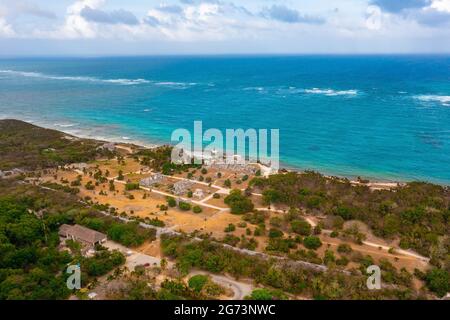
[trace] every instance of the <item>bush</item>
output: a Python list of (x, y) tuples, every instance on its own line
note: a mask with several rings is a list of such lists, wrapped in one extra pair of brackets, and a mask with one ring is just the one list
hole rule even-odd
[(344, 267), (348, 265), (349, 261), (349, 259), (345, 257), (340, 257), (340, 258), (336, 260), (336, 264), (339, 266), (343, 266)]
[(125, 190), (130, 191), (135, 190), (139, 190), (140, 186), (139, 183), (127, 183), (125, 186)]
[(227, 204), (231, 209), (231, 213), (236, 214), (243, 214), (251, 211), (254, 209), (254, 205), (250, 199), (246, 197), (242, 194), (241, 190), (232, 190), (228, 196), (224, 199), (225, 204)]
[(341, 253), (348, 254), (352, 252), (353, 250), (350, 245), (346, 244), (340, 244), (337, 249), (338, 252)]
[(236, 230), (236, 226), (234, 224), (230, 224), (224, 229), (224, 232), (230, 233), (228, 232), (234, 232)]
[(283, 222), (281, 218), (279, 217), (274, 217), (270, 219), (270, 225), (274, 226), (275, 227), (281, 227)]
[(443, 269), (442, 269), (435, 268), (429, 271), (428, 271), (425, 277), (426, 283), (429, 289), (434, 292), (440, 297), (442, 297), (447, 294), (450, 290), (450, 277), (449, 272)]
[(168, 197), (167, 199), (167, 203), (169, 207), (173, 207), (172, 208), (177, 206), (177, 204), (176, 200), (172, 197)]
[(240, 241), (240, 238), (231, 234), (227, 234), (222, 241), (222, 242), (232, 246), (236, 246)]
[(145, 240), (149, 239), (154, 238), (155, 230), (140, 229), (137, 222), (131, 223), (113, 223), (107, 232), (109, 238), (114, 241), (118, 242), (126, 246), (136, 247), (143, 244)]
[(216, 193), (213, 195), (214, 200), (215, 199), (220, 199), (221, 198), (220, 194)]
[(118, 251), (114, 251), (110, 252), (106, 250), (102, 250), (104, 251), (97, 252), (94, 257), (90, 258), (84, 259), (81, 264), (81, 270), (85, 270), (88, 275), (94, 277), (100, 276), (104, 275), (115, 268), (125, 263), (126, 260), (122, 253)]
[(279, 238), (283, 237), (283, 232), (281, 230), (273, 228), (272, 227), (269, 231), (269, 237), (272, 238)]
[(238, 225), (239, 228), (246, 228), (247, 227), (247, 223), (245, 222), (240, 222)]
[(309, 236), (311, 233), (311, 226), (308, 222), (304, 220), (296, 219), (291, 222), (291, 225), (292, 231), (298, 234), (305, 236)]
[(179, 209), (183, 211), (187, 211), (191, 210), (192, 207), (191, 204), (185, 202), (181, 202), (180, 200), (178, 207), (179, 205)]
[(203, 210), (200, 206), (194, 206), (193, 208), (193, 212), (197, 214), (201, 213)]
[(92, 181), (90, 181), (86, 183), (85, 188), (88, 190), (93, 190), (95, 189), (95, 185), (93, 185)]
[(303, 241), (304, 246), (308, 249), (315, 250), (322, 246), (322, 242), (321, 241), (318, 237), (314, 236), (307, 236), (309, 237), (305, 237)]
[(250, 299), (253, 300), (260, 300), (264, 301), (273, 300), (273, 297), (271, 293), (268, 289), (255, 289), (251, 294)]
[(203, 288), (207, 283), (209, 280), (208, 276), (204, 275), (196, 275), (192, 277), (191, 277), (188, 282), (188, 286), (197, 293), (200, 293)]
[(165, 227), (165, 225), (164, 221), (159, 220), (158, 218), (153, 218), (155, 219), (151, 219), (147, 221), (147, 224), (152, 225), (158, 227)]

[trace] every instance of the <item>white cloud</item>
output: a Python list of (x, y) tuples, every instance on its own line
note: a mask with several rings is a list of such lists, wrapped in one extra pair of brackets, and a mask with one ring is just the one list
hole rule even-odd
[(16, 35), (11, 25), (7, 23), (7, 21), (2, 17), (0, 17), (0, 37), (8, 38), (13, 37)]
[(67, 15), (63, 27), (55, 32), (53, 32), (53, 36), (57, 38), (67, 38), (71, 39), (80, 38), (95, 38), (97, 35), (97, 30), (94, 24), (88, 21), (81, 15), (82, 11), (85, 7), (89, 7), (93, 9), (99, 9), (105, 2), (105, 0), (79, 0), (74, 3), (68, 7), (67, 11)]
[(434, 0), (430, 6), (430, 8), (436, 9), (437, 11), (444, 12), (450, 12), (450, 0)]
[(366, 27), (370, 30), (380, 30), (382, 26), (382, 19), (383, 19), (381, 10), (378, 6), (372, 5), (367, 8), (366, 13), (367, 16), (366, 21)]
[[(151, 46), (162, 43), (172, 47), (190, 48), (194, 51), (201, 47), (216, 48), (231, 48), (226, 52), (247, 50), (257, 52), (262, 48), (267, 51), (273, 50), (282, 52), (327, 51), (346, 51), (389, 50), (393, 47), (401, 48), (403, 40), (420, 51), (425, 46), (420, 43), (443, 43), (450, 33), (450, 29), (446, 28), (450, 15), (450, 0), (409, 0), (399, 3), (388, 0), (349, 0), (332, 4), (325, 0), (310, 1), (304, 6), (300, 6), (296, 1), (278, 0), (275, 5), (267, 0), (253, 0), (245, 3), (245, 7), (231, 2), (236, 0), (200, 0), (168, 1), (158, 5), (135, 1), (131, 2), (123, 1), (123, 6), (118, 6), (118, 1), (94, 0), (75, 0), (66, 8), (47, 5), (41, 8), (32, 4), (38, 0), (15, 0), (16, 4), (27, 3), (28, 12), (23, 20), (12, 18), (11, 9), (3, 14), (0, 0), (0, 38), (10, 37), (25, 39), (50, 39), (54, 41), (64, 39), (75, 40), (71, 43), (82, 43), (87, 39), (132, 44), (138, 46)], [(49, 19), (51, 15), (47, 7), (58, 13), (57, 19)], [(97, 41), (89, 41), (92, 46), (96, 46)], [(194, 43), (199, 45), (187, 45), (187, 43)]]

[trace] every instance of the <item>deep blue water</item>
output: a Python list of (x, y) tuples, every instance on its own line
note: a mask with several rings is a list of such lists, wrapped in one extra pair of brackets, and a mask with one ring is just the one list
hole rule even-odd
[(303, 169), (313, 169), (329, 174), (352, 176), (359, 175), (378, 179), (425, 180), (450, 184), (450, 56), (310, 56), (256, 57), (182, 57), (39, 59), (0, 60), (0, 118), (16, 118), (80, 135), (152, 143), (169, 143), (172, 130), (178, 128), (192, 128), (194, 120), (202, 120), (205, 128), (279, 128), (281, 161), (287, 166)]

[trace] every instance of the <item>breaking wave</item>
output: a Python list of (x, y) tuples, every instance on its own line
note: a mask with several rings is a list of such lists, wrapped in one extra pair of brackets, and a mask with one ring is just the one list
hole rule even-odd
[(314, 88), (312, 89), (305, 89), (304, 92), (308, 94), (315, 94), (329, 96), (353, 96), (358, 95), (358, 90), (342, 90), (324, 89)]
[(415, 96), (416, 99), (423, 102), (436, 102), (441, 104), (445, 106), (450, 106), (450, 96), (434, 95), (418, 95), (420, 96)]
[(82, 76), (60, 76), (52, 75), (36, 72), (28, 72), (12, 70), (0, 70), (0, 73), (20, 76), (27, 77), (37, 78), (55, 80), (78, 81), (86, 82), (109, 83), (123, 85), (134, 85), (150, 83), (150, 81), (143, 79), (102, 79), (94, 77)]

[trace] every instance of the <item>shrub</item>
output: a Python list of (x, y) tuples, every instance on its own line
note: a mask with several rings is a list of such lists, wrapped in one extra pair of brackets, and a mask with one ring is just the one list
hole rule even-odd
[(336, 264), (339, 266), (343, 266), (344, 267), (348, 265), (349, 261), (349, 259), (345, 257), (340, 257), (340, 258), (336, 260)]
[(194, 206), (193, 208), (193, 212), (197, 214), (201, 213), (203, 210), (200, 206)]
[(281, 230), (273, 228), (272, 227), (269, 231), (269, 237), (272, 238), (279, 238), (283, 237), (283, 232)]
[(177, 202), (176, 201), (173, 197), (168, 197), (167, 199), (167, 203), (169, 207), (175, 207), (177, 206)]
[(179, 209), (183, 211), (187, 211), (191, 210), (191, 206), (192, 208), (191, 204), (185, 202), (181, 202), (180, 200), (178, 207), (179, 205)]
[(94, 190), (95, 188), (95, 187), (92, 182), (93, 181), (90, 181), (86, 183), (85, 188), (88, 190)]
[(275, 227), (281, 227), (283, 221), (282, 220), (280, 217), (274, 217), (270, 219), (270, 225), (274, 226)]
[(203, 288), (207, 283), (209, 279), (208, 276), (204, 275), (194, 275), (196, 276), (191, 277), (188, 282), (189, 287), (197, 293), (200, 293)]
[(337, 249), (337, 250), (339, 253), (348, 254), (352, 252), (353, 251), (350, 245), (346, 244), (340, 244)]
[(138, 190), (140, 187), (139, 183), (127, 183), (125, 186), (125, 190), (130, 191), (134, 190)]
[(450, 291), (450, 277), (449, 272), (443, 269), (442, 269), (435, 268), (429, 271), (428, 271), (425, 277), (426, 283), (429, 289), (434, 292), (440, 297), (444, 296), (446, 293)]
[(264, 301), (273, 300), (273, 297), (270, 291), (266, 289), (255, 289), (251, 294), (250, 299), (253, 300), (260, 300)]
[(157, 218), (153, 218), (155, 219), (151, 219), (147, 221), (147, 225), (148, 224), (158, 227), (164, 227), (165, 225), (165, 223)]
[(243, 214), (251, 211), (254, 209), (254, 205), (250, 199), (246, 197), (242, 194), (241, 190), (232, 190), (228, 196), (224, 199), (224, 201), (231, 209), (231, 213), (236, 214)]
[(234, 232), (236, 230), (236, 226), (234, 224), (230, 224), (223, 230), (228, 233), (230, 232)]
[(239, 228), (246, 228), (247, 227), (247, 223), (245, 222), (240, 222), (238, 225)]
[(311, 226), (308, 222), (304, 220), (296, 219), (291, 222), (291, 225), (292, 231), (298, 234), (305, 236), (309, 236), (311, 233)]

